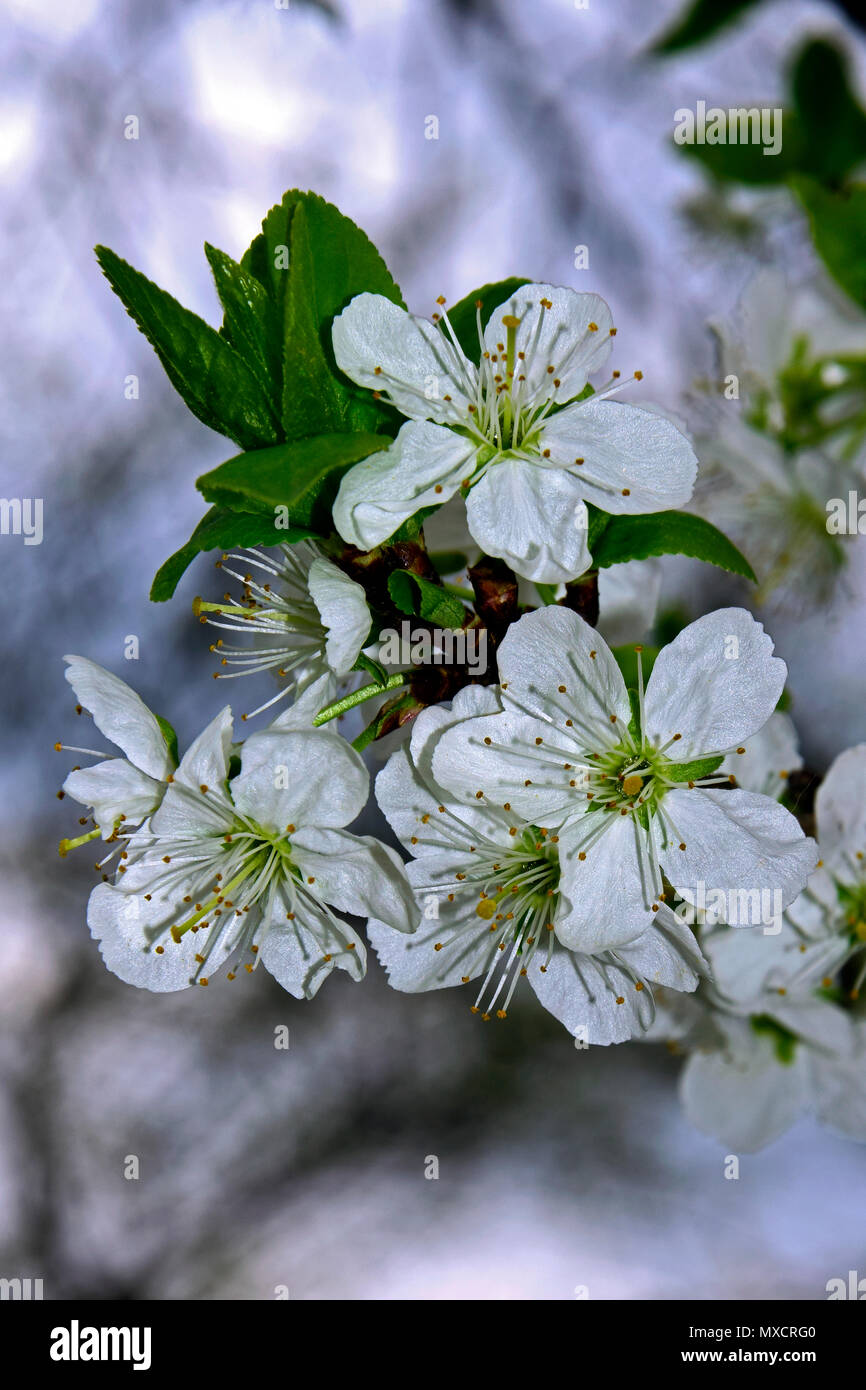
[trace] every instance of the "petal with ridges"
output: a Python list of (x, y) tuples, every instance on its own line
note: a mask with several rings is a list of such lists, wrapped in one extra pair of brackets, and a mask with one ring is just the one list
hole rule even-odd
[(589, 399), (550, 416), (545, 422), (538, 447), (542, 451), (550, 450), (550, 462), (568, 471), (578, 484), (582, 496), (607, 512), (617, 514), (643, 514), (682, 507), (691, 497), (697, 470), (697, 459), (688, 440), (671, 421), (658, 414), (619, 402)]
[[(815, 842), (805, 836), (796, 818), (777, 802), (751, 792), (697, 789), (668, 791), (662, 803), (663, 814), (671, 820), (675, 835), (682, 834), (682, 842), (673, 837), (659, 847), (661, 867), (682, 898), (695, 904), (700, 883), (707, 894), (718, 889), (728, 896), (751, 893), (749, 908), (762, 895), (772, 892), (771, 907), (787, 907), (804, 887), (816, 865), (818, 854)], [(751, 921), (741, 922), (738, 914), (737, 926), (755, 925)]]
[(130, 762), (152, 777), (163, 781), (173, 769), (173, 764), (158, 722), (137, 694), (124, 682), (97, 664), (79, 656), (68, 655), (63, 658), (68, 663), (65, 676), (83, 707), (89, 711), (98, 729), (125, 753)]
[(320, 730), (270, 733), (266, 731), (250, 736), (242, 746), (241, 771), (231, 782), (232, 800), (238, 809), (263, 828), (277, 834), (287, 834), (287, 826), (328, 826), (340, 828), (357, 818), (366, 803), (369, 787), (368, 773), (360, 757), (340, 735)]
[[(501, 357), (501, 346), (507, 346), (507, 331), (502, 321), (504, 314), (521, 319), (515, 335), (515, 353), (525, 353), (518, 370), (527, 378), (522, 388), (522, 399), (566, 401), (581, 393), (590, 375), (600, 370), (610, 355), (612, 319), (609, 307), (600, 296), (546, 283), (531, 283), (521, 287), (493, 312), (484, 332), (485, 346), (490, 353)], [(544, 309), (540, 303), (546, 299), (552, 307)]]
[(338, 910), (362, 917), (375, 916), (398, 931), (411, 932), (417, 927), (420, 915), (406, 877), (403, 863), (395, 852), (373, 837), (359, 837), (341, 830), (316, 827), (300, 831), (292, 840), (292, 857), (306, 882), (316, 880), (310, 887), (314, 895)]
[(659, 653), (647, 685), (645, 705), (645, 727), (651, 742), (664, 745), (678, 732), (682, 737), (667, 755), (683, 761), (729, 751), (758, 731), (772, 715), (783, 690), (787, 672), (785, 663), (772, 655), (774, 642), (744, 608), (727, 608), (710, 613), (685, 628)]
[(370, 632), (371, 620), (364, 589), (330, 561), (318, 557), (311, 565), (308, 576), (308, 583), (310, 594), (320, 614), (323, 625), (327, 630), (326, 649), (328, 664), (338, 677), (345, 677), (353, 668)]
[(467, 519), (473, 539), (488, 554), (504, 559), (516, 573), (528, 579), (544, 583), (566, 582), (585, 572), (591, 562), (587, 542), (587, 514), (580, 483), (565, 471), (544, 468), (531, 461), (506, 457), (494, 463), (470, 491), (467, 500)]
[(404, 425), (391, 446), (370, 456), (349, 470), (342, 478), (333, 511), (334, 525), (344, 540), (363, 549), (370, 549), (388, 539), (401, 524), (421, 508), (446, 502), (473, 471), (477, 445), (454, 431), (426, 421), (413, 421)]

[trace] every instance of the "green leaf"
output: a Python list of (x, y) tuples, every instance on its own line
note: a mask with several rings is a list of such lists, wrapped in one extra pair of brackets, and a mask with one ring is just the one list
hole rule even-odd
[[(790, 76), (791, 102), (782, 115), (783, 142), (776, 155), (766, 155), (762, 143), (686, 144), (679, 146), (683, 153), (700, 161), (716, 178), (751, 184), (779, 183), (796, 176), (809, 176), (826, 185), (835, 185), (866, 159), (866, 115), (851, 86), (848, 61), (843, 51), (825, 39), (807, 42), (797, 54)], [(757, 109), (743, 104), (740, 109)]]
[(669, 761), (665, 765), (665, 772), (671, 781), (678, 782), (698, 781), (703, 778), (708, 777), (718, 770), (724, 760), (724, 755), (678, 763)]
[(678, 511), (667, 511), (653, 514), (612, 516), (592, 550), (593, 564), (600, 569), (632, 559), (640, 559), (667, 554), (681, 554), (703, 560), (754, 581), (756, 576), (748, 562), (735, 545), (710, 523), (702, 518)]
[(355, 296), (365, 291), (377, 294), (404, 308), (400, 291), (375, 247), (358, 227), (333, 206), (314, 194), (300, 196), (290, 226), (290, 271), (286, 293), (283, 422), (290, 437), (334, 430), (375, 429), (382, 416), (381, 408), (339, 373), (333, 354), (331, 332), (333, 320)]
[(477, 327), (476, 308), (478, 301), (482, 306), (481, 312), (482, 328), (486, 326), (494, 310), (507, 301), (516, 290), (531, 281), (520, 277), (511, 277), (501, 281), (488, 283), (467, 295), (448, 311), (448, 318), (458, 342), (468, 359), (476, 364), (479, 360), (480, 350)]
[(397, 570), (390, 575), (388, 581), (389, 594), (398, 610), (405, 614), (419, 617), (441, 628), (462, 628), (467, 616), (467, 609), (460, 600), (432, 582), (406, 570)]
[(702, 42), (711, 37), (738, 18), (741, 14), (755, 5), (756, 0), (693, 0), (692, 4), (680, 16), (672, 28), (653, 44), (651, 51), (657, 54), (670, 54)]
[(226, 338), (106, 247), (96, 246), (97, 259), (109, 283), (156, 352), (172, 384), (193, 413), (207, 425), (247, 449), (278, 442), (282, 431), (273, 413), (267, 395), (247, 363)]
[(586, 503), (588, 517), (587, 546), (592, 554), (599, 541), (601, 536), (611, 519), (611, 514), (605, 512), (590, 502)]
[(196, 484), (208, 501), (235, 510), (269, 514), (273, 522), (276, 507), (287, 507), (289, 524), (295, 527), (307, 527), (320, 534), (329, 534), (333, 528), (330, 511), (340, 478), (354, 464), (388, 445), (387, 436), (364, 433), (344, 434), (332, 433), (238, 455), (200, 477)]
[(440, 575), (456, 574), (468, 566), (469, 558), (465, 552), (455, 550), (453, 551), (438, 551), (429, 553), (429, 558), (434, 567)]
[(175, 767), (177, 767), (179, 760), (178, 736), (173, 726), (169, 721), (158, 714), (154, 714), (166, 744), (167, 749)]
[(782, 149), (775, 155), (765, 155), (763, 144), (742, 143), (712, 144), (687, 143), (676, 146), (683, 154), (696, 160), (716, 179), (753, 185), (771, 185), (785, 182), (800, 165), (800, 142), (793, 113), (784, 111), (782, 119), (784, 133)]
[(825, 182), (836, 182), (866, 158), (866, 114), (860, 106), (850, 84), (848, 58), (835, 44), (819, 39), (807, 43), (797, 56), (791, 76), (793, 97), (803, 136), (803, 148), (798, 161), (798, 170)]
[(272, 402), (279, 402), (282, 385), (282, 334), (280, 318), (265, 289), (257, 279), (225, 253), (205, 242), (205, 252), (212, 270), (217, 291), (224, 310), (224, 318), (221, 333), (242, 356)]
[(535, 587), (542, 604), (546, 606), (552, 605), (557, 602), (556, 593), (558, 585), (536, 582)]
[(162, 602), (171, 598), (181, 577), (196, 556), (202, 552), (215, 549), (224, 550), (261, 545), (274, 546), (282, 542), (292, 543), (315, 533), (306, 528), (276, 528), (274, 515), (255, 514), (212, 507), (196, 527), (189, 540), (160, 567), (151, 586), (150, 599), (155, 602)]
[(808, 216), (816, 249), (831, 275), (856, 303), (866, 308), (866, 191), (866, 183), (851, 185), (843, 192), (830, 192), (813, 180), (799, 177), (793, 184), (796, 193)]
[(287, 439), (296, 439), (315, 434), (359, 430), (394, 429), (393, 413), (344, 377), (335, 364), (331, 344), (332, 320), (354, 296), (365, 291), (380, 294), (404, 308), (401, 294), (375, 246), (348, 217), (314, 193), (290, 189), (264, 219), (262, 230), (243, 257), (240, 265), (265, 287), (280, 326), (284, 355), (279, 365), (282, 388), (280, 411)]

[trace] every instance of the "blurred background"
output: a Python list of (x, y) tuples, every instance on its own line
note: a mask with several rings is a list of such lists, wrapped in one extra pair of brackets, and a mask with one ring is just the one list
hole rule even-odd
[[(710, 321), (727, 320), (758, 267), (776, 267), (792, 285), (817, 283), (855, 327), (863, 318), (821, 267), (804, 215), (787, 187), (714, 180), (672, 143), (675, 110), (697, 103), (785, 105), (791, 59), (818, 35), (846, 53), (854, 89), (866, 93), (866, 48), (841, 6), (763, 2), (701, 43), (650, 52), (677, 19), (682, 1), (342, 0), (322, 4), (265, 0), (1, 0), (0, 183), (3, 198), (1, 495), (44, 499), (43, 544), (0, 536), (4, 606), (0, 986), (0, 1276), (43, 1278), (45, 1297), (193, 1299), (464, 1299), (681, 1298), (824, 1298), (827, 1279), (866, 1269), (866, 1152), (806, 1121), (725, 1180), (723, 1149), (692, 1131), (677, 1109), (677, 1059), (649, 1044), (581, 1052), (527, 991), (504, 1025), (482, 1026), (459, 991), (413, 998), (389, 991), (374, 959), (362, 987), (335, 975), (313, 1004), (294, 1002), (266, 975), (176, 997), (144, 996), (106, 973), (84, 923), (91, 864), (55, 852), (78, 810), (54, 797), (71, 761), (52, 744), (82, 741), (60, 657), (80, 651), (123, 676), (188, 739), (225, 702), (190, 601), (215, 583), (211, 556), (198, 559), (168, 606), (148, 603), (152, 572), (187, 536), (204, 509), (193, 481), (235, 450), (189, 415), (98, 271), (91, 247), (103, 241), (213, 323), (219, 316), (201, 244), (207, 239), (239, 259), (267, 209), (291, 186), (316, 189), (369, 231), (416, 313), (511, 273), (600, 292), (615, 311), (619, 368), (645, 373), (630, 399), (653, 401), (688, 420), (695, 381), (715, 370)], [(791, 671), (792, 708), (809, 765), (817, 771), (865, 735), (863, 541), (821, 605), (776, 603), (763, 617)], [(693, 561), (669, 560), (664, 584), (694, 614), (747, 595), (734, 581)], [(128, 636), (139, 637), (139, 660), (123, 659)], [(277, 1026), (289, 1027), (289, 1050), (274, 1048)], [(588, 248), (589, 268), (575, 267), (576, 247)], [(140, 1178), (123, 1176), (134, 1154)]]

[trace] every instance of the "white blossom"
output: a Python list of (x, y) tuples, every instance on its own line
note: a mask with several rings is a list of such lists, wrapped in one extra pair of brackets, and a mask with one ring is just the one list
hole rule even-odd
[(99, 731), (127, 756), (119, 758), (98, 750), (57, 744), (58, 751), (65, 748), (101, 759), (96, 764), (71, 771), (63, 785), (64, 792), (92, 811), (97, 829), (61, 842), (61, 853), (99, 836), (108, 841), (121, 823), (136, 825), (157, 808), (176, 764), (166, 740), (167, 729), (127, 684), (97, 664), (80, 656), (68, 655), (65, 676), (77, 696), (80, 709), (87, 709)]
[(762, 627), (744, 609), (720, 609), (685, 628), (657, 657), (646, 691), (641, 678), (633, 705), (618, 665), (600, 635), (572, 611), (554, 605), (526, 616), (511, 627), (498, 653), (503, 711), (457, 724), (442, 736), (432, 762), (436, 779), (465, 802), (505, 806), (528, 821), (558, 829), (564, 890), (572, 906), (557, 928), (558, 937), (571, 948), (588, 951), (621, 946), (645, 931), (671, 884), (680, 897), (695, 903), (701, 888), (772, 891), (783, 908), (798, 896), (817, 860), (817, 850), (791, 814), (770, 797), (730, 787), (730, 778), (718, 770), (722, 760), (766, 724), (779, 699), (787, 672)]
[[(214, 674), (222, 679), (273, 671), (286, 684), (272, 697), (250, 714), (258, 714), (281, 699), (302, 694), (309, 686), (327, 676), (331, 680), (322, 686), (323, 705), (333, 696), (337, 682), (348, 677), (369, 637), (372, 620), (363, 588), (328, 558), (316, 542), (304, 541), (269, 551), (254, 549), (223, 557), (217, 566), (243, 585), (239, 599), (227, 593), (222, 603), (195, 599), (194, 610), (201, 621), (236, 634), (253, 635), (256, 644), (248, 647), (218, 639), (211, 647), (224, 669)], [(242, 564), (241, 572), (229, 566), (229, 560)]]
[(690, 498), (697, 465), (690, 444), (671, 422), (652, 412), (606, 399), (620, 384), (618, 376), (588, 399), (577, 399), (610, 353), (614, 329), (608, 307), (600, 297), (546, 284), (529, 284), (496, 308), (484, 329), (478, 308), (479, 366), (467, 359), (445, 313), (439, 325), (408, 314), (381, 295), (358, 295), (334, 322), (333, 343), (337, 362), (353, 381), (382, 393), (408, 420), (391, 446), (356, 465), (343, 477), (334, 509), (335, 525), (345, 540), (366, 550), (382, 542), (420, 508), (440, 505), (462, 490), (471, 534), (484, 553), (505, 559), (519, 576), (545, 583), (566, 581), (586, 571), (591, 561), (587, 540), (587, 501), (613, 513), (648, 513), (681, 505)]
[(91, 894), (87, 920), (108, 968), (128, 983), (159, 992), (207, 983), (217, 970), (230, 965), (229, 978), (242, 966), (250, 972), (260, 963), (295, 997), (311, 997), (334, 967), (359, 979), (365, 972), (365, 947), (356, 930), (339, 914), (374, 915), (399, 931), (413, 930), (418, 915), (397, 854), (373, 838), (354, 835), (343, 829), (361, 813), (368, 795), (368, 774), (358, 754), (335, 733), (283, 726), (252, 735), (241, 746), (237, 771), (232, 764), (232, 719), (227, 706), (193, 743), (176, 770), (159, 808), (139, 830), (124, 839), (115, 884), (101, 883)]
[(370, 921), (369, 936), (395, 988), (412, 992), (480, 981), (472, 1010), (485, 1018), (505, 1018), (520, 979), (525, 977), (540, 1001), (583, 1044), (605, 1044), (623, 1041), (647, 1028), (653, 1017), (653, 986), (682, 990), (694, 990), (704, 964), (692, 932), (671, 913), (662, 914), (617, 948), (583, 952), (569, 949), (559, 937), (559, 925), (570, 913), (559, 857), (559, 837), (545, 826), (528, 823), (506, 807), (461, 804), (433, 778), (432, 766), (436, 747), (445, 733), (467, 720), (498, 709), (495, 691), (470, 685), (458, 693), (451, 708), (440, 706), (423, 711), (414, 724), (410, 744), (395, 753), (376, 781), (376, 798), (395, 832), (414, 857), (406, 870), (422, 910), (421, 927), (407, 938), (378, 921)]

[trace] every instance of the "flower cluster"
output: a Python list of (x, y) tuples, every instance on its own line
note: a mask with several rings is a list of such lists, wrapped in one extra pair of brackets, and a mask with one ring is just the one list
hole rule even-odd
[[(612, 398), (625, 384), (618, 370), (594, 386), (615, 345), (611, 311), (599, 296), (517, 279), (486, 286), (426, 321), (405, 311), (398, 289), (363, 233), (315, 195), (289, 193), (240, 263), (219, 259), (224, 334), (199, 325), (213, 355), (205, 390), (185, 361), (186, 401), (245, 450), (198, 481), (213, 509), (154, 581), (153, 597), (166, 598), (197, 551), (214, 549), (235, 590), (194, 601), (195, 616), (214, 629), (218, 678), (277, 677), (249, 719), (280, 703), (278, 716), (237, 742), (228, 705), (212, 718), (181, 758), (174, 730), (116, 676), (82, 657), (68, 657), (67, 681), (114, 752), (73, 748), (98, 760), (70, 772), (62, 790), (85, 808), (80, 835), (61, 841), (61, 852), (102, 842), (87, 921), (107, 967), (128, 984), (163, 992), (265, 969), (296, 998), (311, 998), (334, 968), (362, 979), (368, 938), (397, 991), (466, 987), (471, 1012), (490, 1023), (535, 999), (563, 1024), (579, 1049), (643, 1038), (688, 1051), (682, 1096), (697, 1125), (746, 1148), (768, 1141), (805, 1108), (866, 1138), (866, 1100), (848, 1105), (866, 1043), (855, 1006), (866, 971), (866, 746), (842, 754), (816, 795), (817, 846), (797, 800), (802, 761), (782, 702), (787, 670), (762, 626), (744, 607), (725, 607), (686, 623), (658, 616), (660, 553), (685, 553), (754, 579), (749, 563), (713, 525), (687, 512), (698, 465), (688, 438), (660, 412)], [(146, 332), (153, 286), (101, 247), (102, 268)], [(362, 830), (370, 790), (366, 748), (382, 753), (374, 797), (403, 852)], [(285, 279), (272, 279), (267, 255), (285, 242), (295, 247)], [(286, 333), (271, 356), (275, 302)]]

